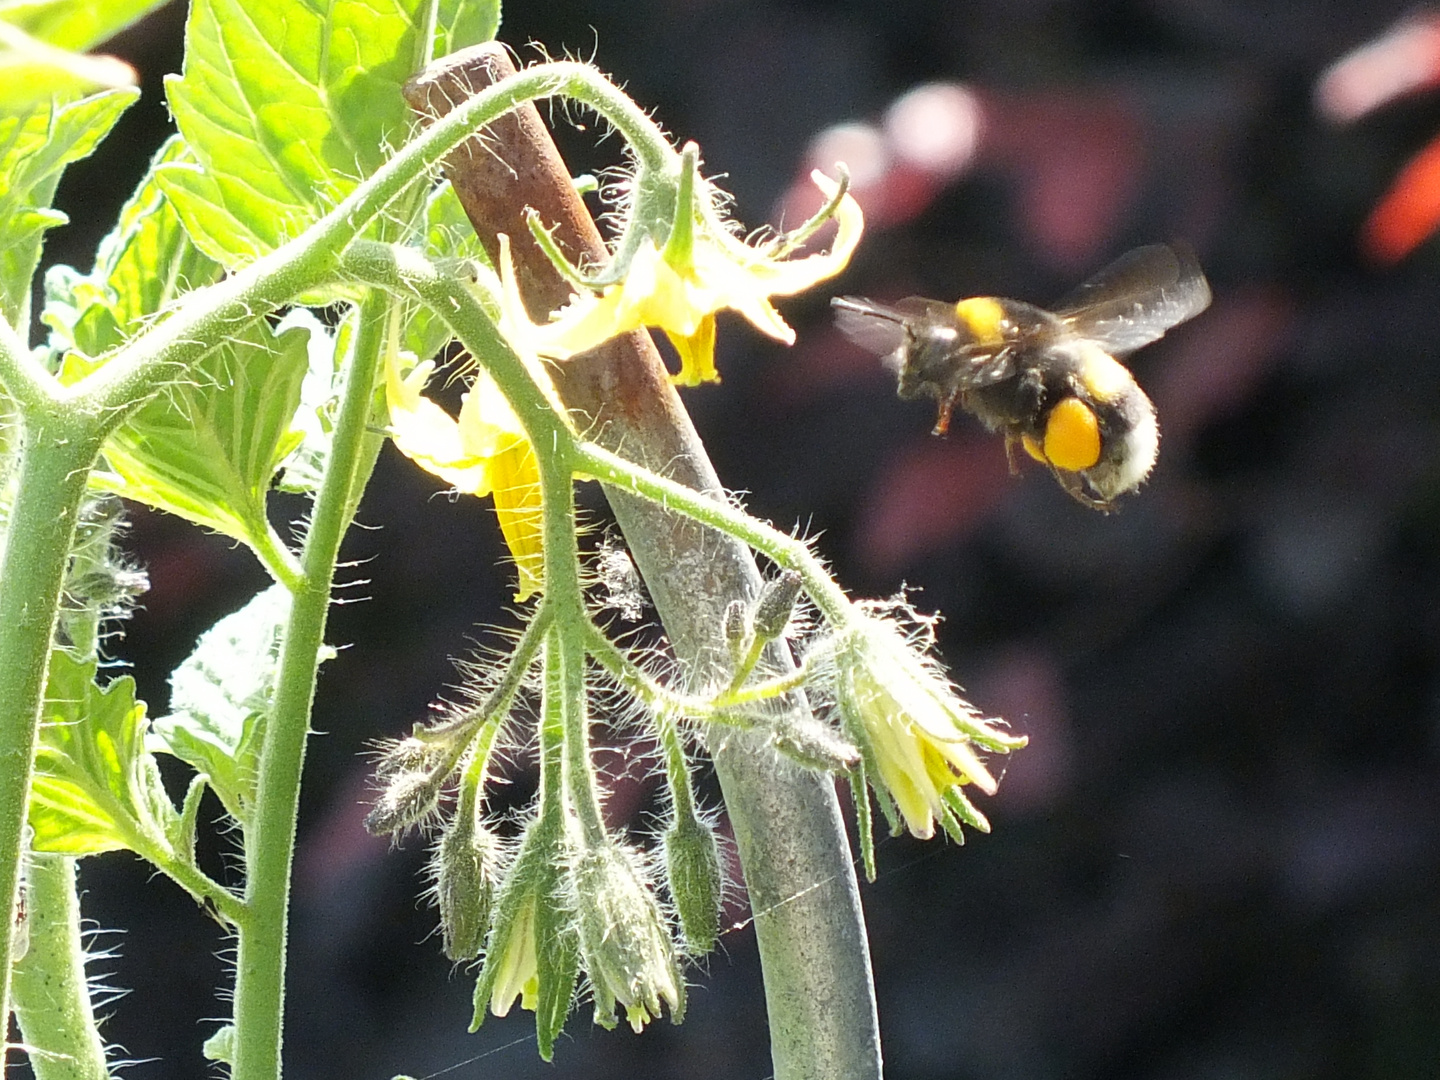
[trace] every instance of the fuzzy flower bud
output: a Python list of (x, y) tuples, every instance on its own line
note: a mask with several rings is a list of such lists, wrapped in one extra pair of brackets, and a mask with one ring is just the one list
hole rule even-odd
[(738, 658), (748, 648), (750, 633), (747, 610), (744, 602), (738, 599), (728, 602), (723, 619), (723, 633), (733, 656)]
[(460, 813), (444, 833), (434, 855), (434, 894), (439, 908), (443, 950), (448, 959), (459, 962), (474, 959), (481, 951), (489, 925), (491, 904), (494, 892), (499, 841), (493, 834), (476, 822), (473, 813)]
[(767, 641), (782, 637), (790, 619), (802, 585), (801, 575), (793, 570), (786, 570), (776, 577), (766, 582), (757, 601), (753, 618), (753, 625), (756, 636)]
[(617, 1003), (625, 1007), (627, 1021), (637, 1033), (667, 1005), (674, 1021), (683, 1014), (683, 984), (674, 956), (672, 939), (653, 892), (629, 853), (610, 843), (582, 848), (577, 854), (572, 873), (581, 954), (591, 982), (595, 1007), (595, 1022), (607, 1028), (615, 1027)]
[(400, 772), (385, 778), (385, 786), (378, 800), (365, 819), (365, 826), (372, 835), (378, 836), (399, 832), (418, 825), (435, 810), (443, 781), (429, 772)]
[(972, 708), (924, 652), (933, 641), (933, 626), (900, 600), (874, 606), (850, 629), (836, 651), (836, 698), (849, 734), (861, 745), (872, 782), (882, 782), (912, 834), (925, 840), (934, 835), (936, 821), (958, 836), (960, 820), (983, 826), (985, 821), (965, 800), (960, 787), (969, 783), (992, 795), (998, 785), (977, 753), (976, 746), (1002, 753), (1025, 746), (1026, 738), (1006, 735)]
[(707, 953), (713, 948), (718, 936), (722, 883), (718, 843), (713, 829), (691, 813), (678, 819), (665, 834), (664, 849), (668, 882), (689, 952), (696, 955)]
[(847, 772), (861, 762), (861, 753), (855, 745), (845, 739), (829, 724), (813, 717), (807, 712), (791, 712), (786, 713), (774, 722), (772, 739), (775, 749), (805, 766), (827, 772)]

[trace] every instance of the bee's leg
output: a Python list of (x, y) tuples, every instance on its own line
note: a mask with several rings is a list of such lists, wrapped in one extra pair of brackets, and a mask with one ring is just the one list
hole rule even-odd
[(1018, 476), (1020, 472), (1014, 451), (1016, 446), (1021, 441), (1015, 436), (1007, 432), (1004, 439), (1006, 453), (1009, 472), (1011, 476)]
[(1095, 497), (1083, 473), (1064, 470), (1052, 466), (1051, 471), (1061, 486), (1070, 496), (1083, 505), (1108, 514), (1116, 509), (1114, 502)]
[(932, 434), (938, 436), (947, 435), (953, 411), (960, 396), (960, 391), (955, 391), (939, 399), (939, 411), (936, 424), (932, 430)]

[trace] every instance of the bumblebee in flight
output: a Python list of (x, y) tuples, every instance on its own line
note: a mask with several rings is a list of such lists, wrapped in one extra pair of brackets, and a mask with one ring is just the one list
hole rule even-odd
[(1053, 312), (1009, 298), (975, 297), (949, 303), (913, 297), (888, 305), (857, 297), (834, 297), (838, 327), (854, 342), (882, 356), (897, 375), (900, 398), (935, 397), (940, 407), (934, 433), (944, 435), (957, 406), (1004, 436), (1013, 471), (1015, 444), (1048, 467), (1069, 495), (1091, 508), (1109, 511), (1117, 497), (1137, 488), (1150, 472), (1158, 454), (1159, 433), (1154, 406), (1119, 359), (1159, 338), (1168, 330), (1205, 310), (1212, 293), (1191, 249), (1183, 246), (1154, 245), (1131, 250), (1064, 298)]

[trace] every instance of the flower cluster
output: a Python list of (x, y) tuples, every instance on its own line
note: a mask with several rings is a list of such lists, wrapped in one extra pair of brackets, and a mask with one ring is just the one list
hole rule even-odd
[[(813, 220), (763, 246), (739, 241), (719, 213), (722, 195), (698, 174), (694, 144), (675, 157), (676, 174), (661, 207), (670, 215), (659, 219), (651, 200), (637, 198), (626, 233), (616, 243), (617, 259), (605, 276), (609, 284), (590, 286), (576, 268), (568, 265), (537, 224), (535, 237), (578, 289), (550, 321), (535, 325), (526, 313), (511, 264), (508, 239), (501, 236), (500, 277), (477, 267), (480, 288), (496, 302), (501, 333), (524, 362), (561, 417), (565, 417), (541, 360), (556, 362), (587, 351), (610, 339), (647, 325), (665, 331), (682, 359), (675, 381), (687, 386), (720, 379), (714, 363), (717, 312), (733, 308), (764, 333), (790, 344), (795, 336), (771, 303), (771, 297), (792, 295), (836, 274), (846, 265), (863, 231), (863, 218), (843, 179), (837, 183), (817, 171), (812, 178), (828, 202)], [(397, 352), (387, 362), (386, 391), (391, 437), (402, 453), (461, 493), (494, 497), (501, 528), (520, 574), (516, 597), (519, 601), (542, 589), (541, 504), (539, 474), (524, 428), (493, 380), (478, 368), (456, 419), (423, 395), (435, 368), (429, 360), (408, 367)], [(787, 258), (832, 217), (839, 225), (828, 252)], [(637, 190), (654, 192), (654, 185), (636, 185)]]

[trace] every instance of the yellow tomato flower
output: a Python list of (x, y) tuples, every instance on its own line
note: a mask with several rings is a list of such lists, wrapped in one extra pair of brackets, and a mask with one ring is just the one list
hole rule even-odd
[(541, 489), (537, 460), (524, 431), (499, 388), (483, 369), (477, 370), (469, 391), (463, 397), (458, 421), (421, 393), (435, 367), (431, 361), (422, 362), (406, 373), (401, 372), (399, 355), (387, 355), (385, 377), (391, 437), (398, 449), (431, 474), (450, 483), (457, 491), (482, 497), (492, 494), (501, 530), (519, 571), (515, 601), (521, 601), (542, 588), (543, 563)]
[[(739, 312), (763, 333), (791, 345), (796, 336), (770, 302), (770, 296), (791, 296), (835, 275), (845, 267), (863, 231), (863, 214), (858, 204), (847, 192), (835, 203), (838, 232), (828, 252), (792, 259), (776, 258), (764, 249), (744, 244), (705, 218), (706, 228), (698, 228), (684, 255), (674, 255), (669, 244), (663, 252), (650, 238), (640, 245), (623, 279), (597, 295), (585, 291), (575, 296), (550, 324), (535, 328), (536, 348), (543, 355), (563, 358), (590, 349), (610, 338), (647, 325), (663, 329), (680, 354), (681, 369), (674, 381), (684, 386), (720, 380), (714, 365), (715, 313), (726, 308)], [(826, 198), (834, 201), (841, 188), (818, 170), (811, 177)]]
[[(934, 835), (936, 821), (954, 817), (950, 803), (962, 785), (971, 784), (993, 796), (998, 785), (976, 751), (976, 744), (1001, 753), (1024, 746), (1026, 738), (1006, 735), (959, 697), (950, 683), (891, 620), (866, 616), (837, 654), (837, 696), (851, 736), (865, 746), (867, 763), (880, 773), (878, 779), (893, 799), (911, 834), (924, 840)], [(928, 626), (921, 631), (928, 640)]]

